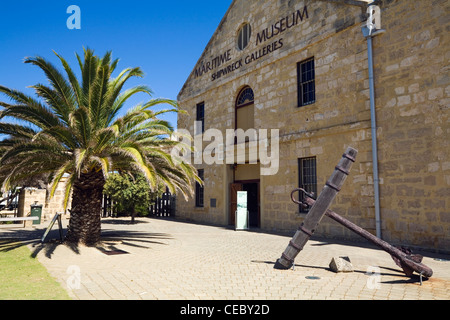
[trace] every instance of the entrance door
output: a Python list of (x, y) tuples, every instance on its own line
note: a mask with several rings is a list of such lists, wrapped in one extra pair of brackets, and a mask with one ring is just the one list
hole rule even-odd
[(260, 225), (260, 215), (259, 182), (250, 181), (248, 182), (243, 181), (242, 183), (234, 183), (230, 184), (230, 205), (229, 220), (229, 224), (234, 226), (236, 221), (235, 220), (235, 213), (237, 209), (237, 191), (247, 191), (247, 208), (249, 212), (249, 226), (258, 228)]
[(244, 183), (243, 186), (243, 191), (247, 191), (247, 209), (249, 212), (249, 226), (257, 228), (260, 227), (259, 220), (259, 183)]

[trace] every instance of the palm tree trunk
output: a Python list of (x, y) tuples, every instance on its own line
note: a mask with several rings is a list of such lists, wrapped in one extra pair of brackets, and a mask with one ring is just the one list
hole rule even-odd
[(72, 207), (70, 211), (70, 218), (67, 235), (65, 241), (72, 243), (81, 243), (92, 247), (100, 241), (101, 233), (101, 216), (103, 189), (105, 181), (102, 171), (92, 171), (87, 173), (82, 173), (79, 178), (75, 181), (73, 188), (72, 201)]

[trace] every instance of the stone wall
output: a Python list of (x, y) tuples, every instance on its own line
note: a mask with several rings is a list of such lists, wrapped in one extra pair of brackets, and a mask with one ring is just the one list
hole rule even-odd
[[(26, 188), (22, 190), (19, 195), (18, 212), (19, 217), (25, 216), (29, 216), (31, 212), (31, 205), (35, 204), (42, 205), (42, 212), (41, 221), (46, 221), (52, 219), (54, 215), (58, 212), (64, 213), (64, 206), (63, 202), (64, 196), (64, 177), (56, 189), (54, 198), (48, 199), (48, 192), (46, 189)], [(68, 211), (62, 216), (68, 219), (69, 215)], [(69, 204), (68, 209), (70, 209), (70, 199)]]
[[(201, 76), (191, 75), (178, 96), (180, 106), (190, 114), (179, 116), (178, 128), (187, 128), (193, 133), (196, 105), (205, 101), (205, 129), (214, 128), (223, 132), (227, 129), (234, 128), (235, 100), (241, 88), (248, 85), (255, 92), (255, 129), (280, 129), (280, 169), (275, 176), (260, 176), (261, 204), (261, 230), (294, 231), (305, 217), (290, 200), (290, 192), (298, 186), (298, 158), (316, 156), (319, 192), (348, 146), (358, 149), (359, 153), (350, 175), (332, 206), (333, 210), (375, 234), (375, 219), (369, 95), (369, 84), (367, 42), (360, 31), (365, 22), (365, 9), (333, 1), (234, 1), (227, 14), (212, 38), (195, 68), (199, 68), (203, 63), (229, 50), (232, 63), (258, 50), (268, 43), (283, 38), (283, 47), (216, 80), (211, 81), (211, 71)], [(382, 237), (388, 241), (446, 251), (450, 246), (450, 196), (449, 99), (450, 91), (448, 69), (450, 54), (448, 33), (450, 26), (448, 1), (434, 1), (432, 7), (426, 1), (388, 0), (375, 2), (381, 7), (382, 26), (387, 32), (373, 39), (375, 70), (375, 85), (381, 204)], [(194, 199), (177, 201), (177, 215), (194, 220), (224, 225), (228, 223), (229, 197), (229, 185), (233, 180), (233, 171), (229, 165), (199, 165), (205, 172), (205, 208), (196, 208)], [(314, 56), (316, 76), (316, 103), (297, 108), (297, 63)], [(255, 45), (255, 34), (306, 6), (308, 15), (299, 25), (258, 46)], [(322, 236), (355, 239), (360, 238), (328, 218), (324, 218), (317, 233)], [(235, 47), (236, 34), (243, 22), (249, 22), (254, 33), (249, 48), (240, 53)], [(218, 200), (216, 208), (209, 208), (210, 197)]]
[(31, 211), (31, 205), (37, 204), (43, 206), (43, 213), (42, 218), (44, 218), (44, 206), (46, 202), (46, 189), (26, 188), (22, 189), (19, 195), (18, 210), (17, 216), (21, 217), (25, 217), (30, 215)]
[(450, 126), (449, 118), (450, 92), (449, 59), (450, 3), (446, 0), (429, 2), (423, 1), (380, 1), (384, 27), (387, 33), (374, 39), (374, 49), (380, 167), (380, 173), (384, 180), (380, 189), (381, 197), (383, 232), (385, 238), (391, 241), (413, 243), (419, 246), (446, 249), (450, 248)]

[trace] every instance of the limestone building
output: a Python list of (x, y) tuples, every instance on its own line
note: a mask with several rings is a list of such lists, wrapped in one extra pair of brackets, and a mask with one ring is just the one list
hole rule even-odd
[[(296, 231), (308, 212), (291, 201), (290, 194), (293, 189), (301, 187), (319, 194), (345, 149), (350, 146), (358, 150), (358, 156), (346, 181), (331, 207), (336, 212), (369, 231), (392, 243), (450, 252), (450, 130), (449, 117), (450, 95), (449, 60), (450, 3), (445, 0), (426, 1), (382, 0), (370, 2), (350, 0), (234, 0), (177, 97), (180, 107), (188, 113), (179, 117), (178, 128), (188, 130), (196, 142), (203, 141), (193, 156), (203, 153), (202, 161), (194, 162), (204, 181), (204, 186), (197, 185), (195, 197), (187, 201), (178, 198), (176, 216), (194, 221), (223, 225), (235, 225), (236, 193), (240, 190), (247, 191), (247, 205), (250, 227), (271, 231)], [(360, 238), (328, 218), (324, 218), (315, 234), (320, 236), (355, 239)], [(252, 148), (265, 148), (278, 156), (270, 165), (277, 168), (276, 172), (262, 174), (269, 165)], [(253, 129), (257, 137), (250, 134), (243, 140), (225, 138), (228, 130)], [(243, 163), (236, 157), (239, 146), (245, 146), (246, 159)], [(220, 140), (220, 132), (223, 138), (208, 152), (213, 140)], [(268, 139), (261, 139), (262, 129), (267, 131)], [(235, 153), (230, 163), (228, 156), (229, 152)], [(205, 153), (216, 161), (206, 161)]]

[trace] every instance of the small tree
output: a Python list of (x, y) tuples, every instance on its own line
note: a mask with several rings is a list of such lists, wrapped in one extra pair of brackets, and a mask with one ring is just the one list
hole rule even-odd
[(151, 190), (149, 185), (144, 176), (138, 175), (134, 177), (129, 175), (121, 175), (116, 173), (110, 175), (107, 179), (104, 188), (104, 193), (112, 198), (115, 202), (115, 208), (118, 213), (123, 213), (131, 215), (131, 222), (134, 223), (136, 215), (147, 215), (151, 201), (154, 197), (159, 196), (163, 193), (163, 186), (158, 186), (158, 190)]

